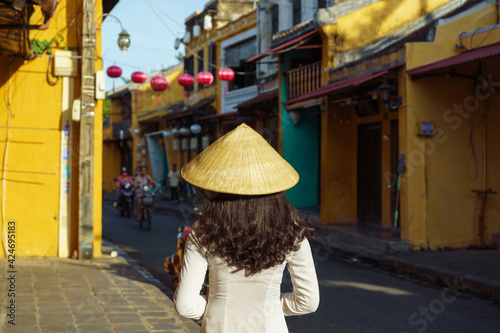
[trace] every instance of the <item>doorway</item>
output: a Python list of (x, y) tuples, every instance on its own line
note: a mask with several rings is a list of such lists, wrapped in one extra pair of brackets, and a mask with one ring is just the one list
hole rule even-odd
[(371, 123), (358, 125), (358, 170), (357, 174), (358, 184), (357, 207), (358, 223), (368, 225), (381, 225), (381, 175), (382, 155), (381, 157), (382, 126), (381, 122), (375, 122)]

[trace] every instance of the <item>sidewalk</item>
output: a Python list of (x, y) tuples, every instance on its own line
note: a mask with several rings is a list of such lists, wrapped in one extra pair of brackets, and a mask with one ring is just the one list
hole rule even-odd
[[(461, 291), (490, 299), (496, 302), (500, 302), (500, 250), (467, 250), (441, 251), (423, 251), (413, 252), (409, 251), (409, 243), (394, 236), (391, 231), (375, 230), (361, 227), (330, 224), (321, 224), (317, 213), (309, 211), (302, 211), (317, 228), (315, 255), (322, 258), (332, 255), (351, 259), (355, 261), (361, 261), (396, 273), (408, 275), (441, 286), (451, 284)], [(173, 203), (164, 199), (160, 199), (155, 202), (155, 209), (165, 210), (176, 213), (184, 217), (187, 224), (193, 222), (196, 217), (193, 204), (187, 202)]]
[[(176, 315), (172, 302), (161, 289), (163, 284), (153, 278), (148, 273), (128, 262), (125, 256), (110, 257), (112, 249), (107, 242), (103, 246), (103, 257), (87, 261), (57, 258), (15, 258), (15, 296), (8, 296), (9, 288), (13, 287), (7, 278), (12, 275), (9, 271), (7, 259), (0, 261), (0, 288), (3, 294), (0, 300), (1, 311), (0, 332), (76, 333), (143, 332), (177, 332), (199, 332), (200, 328), (195, 322)], [(15, 326), (9, 323), (11, 310), (7, 308), (13, 300), (15, 301)]]

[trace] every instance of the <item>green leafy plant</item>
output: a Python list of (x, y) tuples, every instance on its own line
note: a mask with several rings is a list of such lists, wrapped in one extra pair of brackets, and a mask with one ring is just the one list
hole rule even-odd
[[(54, 46), (58, 46), (64, 42), (64, 38), (65, 37), (60, 34), (56, 36), (58, 37), (54, 37), (50, 40), (45, 40), (41, 41), (41, 40), (35, 38), (31, 39), (31, 47), (33, 51), (34, 54), (39, 55), (43, 54), (46, 52), (48, 54), (52, 54), (52, 49)], [(63, 50), (65, 50), (69, 49), (67, 45), (61, 48), (65, 49)]]

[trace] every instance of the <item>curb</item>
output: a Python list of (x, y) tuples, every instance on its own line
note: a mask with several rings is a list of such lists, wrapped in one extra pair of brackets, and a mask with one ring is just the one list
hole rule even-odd
[(478, 297), (485, 298), (500, 304), (500, 283), (479, 277), (465, 274), (440, 268), (435, 266), (415, 264), (405, 260), (401, 260), (389, 255), (362, 252), (354, 246), (344, 245), (339, 243), (334, 245), (330, 244), (321, 238), (314, 240), (325, 250), (329, 253), (344, 258), (354, 258), (358, 260), (397, 274), (403, 274), (408, 275), (419, 280), (428, 282), (443, 287), (454, 287), (465, 294), (471, 294)]

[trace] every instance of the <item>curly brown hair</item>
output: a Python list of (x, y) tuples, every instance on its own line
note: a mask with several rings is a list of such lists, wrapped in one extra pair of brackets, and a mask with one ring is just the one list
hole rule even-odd
[(314, 228), (296, 208), (291, 205), (284, 192), (274, 194), (255, 196), (246, 196), (217, 193), (207, 200), (201, 210), (198, 221), (192, 226), (195, 233), (195, 243), (209, 253), (225, 260), (228, 265), (235, 267), (239, 270), (245, 270), (245, 275), (253, 275), (265, 269), (273, 267), (284, 262), (287, 255), (292, 251), (298, 250), (300, 242), (305, 238), (313, 239)]

